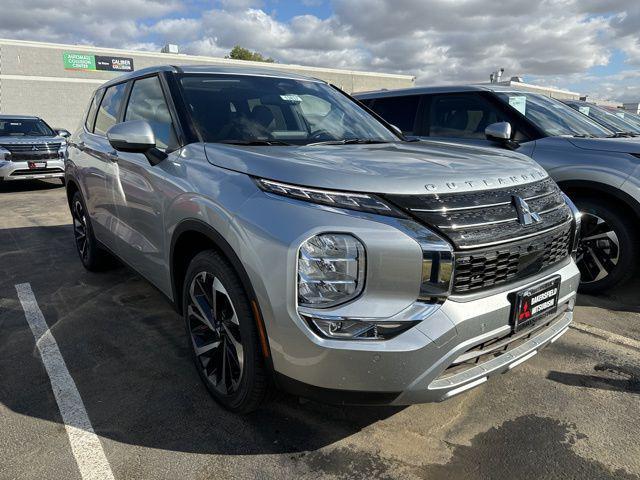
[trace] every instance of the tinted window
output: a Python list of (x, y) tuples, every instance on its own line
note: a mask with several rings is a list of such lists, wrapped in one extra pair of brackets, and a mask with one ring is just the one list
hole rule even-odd
[(85, 122), (85, 126), (88, 131), (93, 131), (96, 113), (98, 106), (98, 104), (102, 94), (102, 90), (98, 90), (94, 95), (91, 102), (87, 115)]
[(430, 123), (428, 122), (428, 136), (484, 139), (485, 139), (485, 128), (492, 123), (506, 121), (498, 111), (482, 98), (470, 95), (448, 95), (434, 98), (431, 105)]
[(150, 124), (155, 134), (158, 148), (163, 149), (174, 149), (177, 145), (176, 136), (171, 117), (158, 77), (149, 77), (134, 82), (131, 93), (125, 116), (125, 121), (140, 120), (145, 120)]
[(420, 97), (415, 94), (410, 96), (403, 96), (392, 98), (377, 98), (373, 104), (373, 110), (388, 122), (399, 128), (403, 133), (410, 134), (414, 134), (414, 125)]
[(24, 119), (17, 118), (13, 119), (0, 119), (0, 136), (12, 136), (16, 137), (33, 136), (52, 136), (56, 135), (48, 125), (43, 121), (39, 119)]
[(97, 113), (95, 124), (94, 133), (101, 135), (105, 135), (107, 130), (116, 123), (124, 95), (126, 84), (119, 84), (108, 88), (105, 93)]
[(271, 142), (303, 145), (321, 142), (337, 142), (353, 139), (381, 142), (391, 142), (400, 140), (375, 118), (350, 99), (323, 82), (273, 77), (234, 75), (185, 75), (180, 80), (192, 119), (206, 141), (233, 143), (260, 142), (265, 143)]

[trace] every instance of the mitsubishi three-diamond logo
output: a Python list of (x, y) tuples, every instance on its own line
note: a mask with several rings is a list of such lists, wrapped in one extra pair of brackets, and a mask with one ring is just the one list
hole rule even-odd
[(524, 199), (518, 196), (513, 196), (513, 201), (517, 212), (518, 218), (519, 223), (526, 226), (541, 221), (541, 218), (539, 214), (531, 211), (529, 206)]

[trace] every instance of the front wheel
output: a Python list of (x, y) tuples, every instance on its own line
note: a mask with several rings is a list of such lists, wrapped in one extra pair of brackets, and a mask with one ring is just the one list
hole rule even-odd
[(576, 260), (581, 273), (580, 291), (584, 293), (598, 293), (611, 288), (629, 279), (634, 272), (639, 255), (639, 248), (637, 235), (629, 217), (609, 203), (590, 199), (577, 199), (576, 204), (582, 215), (580, 240)]
[(198, 372), (214, 399), (229, 410), (240, 413), (247, 413), (256, 409), (263, 403), (270, 388), (262, 351), (259, 345), (256, 323), (247, 295), (236, 273), (226, 260), (215, 251), (203, 251), (193, 259), (187, 271), (183, 292), (184, 319), (191, 352)]

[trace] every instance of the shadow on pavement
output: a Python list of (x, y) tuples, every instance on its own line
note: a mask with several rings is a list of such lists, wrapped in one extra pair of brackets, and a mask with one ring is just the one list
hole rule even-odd
[(602, 373), (598, 375), (588, 375), (555, 371), (550, 371), (547, 376), (548, 379), (567, 385), (623, 392), (640, 394), (640, 369), (632, 366), (619, 366), (606, 363), (595, 365), (594, 370)]
[(60, 417), (44, 370), (14, 288), (17, 283), (29, 282), (80, 393), (96, 433), (122, 443), (161, 449), (199, 453), (252, 454), (301, 452), (329, 445), (402, 410), (390, 407), (334, 407), (310, 402), (302, 404), (286, 395), (249, 416), (239, 416), (223, 410), (210, 398), (191, 361), (181, 320), (162, 295), (143, 280), (124, 267), (100, 274), (87, 273), (78, 261), (70, 225), (50, 227), (30, 227), (0, 230), (0, 330), (0, 351), (5, 352), (0, 358), (0, 402), (20, 414), (60, 423)]
[(0, 181), (0, 194), (5, 193), (26, 192), (33, 191), (50, 190), (63, 188), (64, 186), (59, 179), (53, 179), (49, 180), (28, 180), (6, 181)]
[(596, 296), (592, 295), (580, 294), (577, 299), (577, 305), (602, 308), (615, 311), (636, 312), (640, 312), (640, 279), (637, 275), (625, 284)]

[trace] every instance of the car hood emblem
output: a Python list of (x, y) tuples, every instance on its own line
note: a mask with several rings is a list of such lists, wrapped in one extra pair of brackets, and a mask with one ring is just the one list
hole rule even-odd
[(540, 222), (541, 218), (539, 214), (531, 211), (529, 206), (526, 201), (522, 198), (518, 196), (513, 196), (513, 202), (515, 206), (517, 212), (518, 218), (519, 223), (526, 226), (535, 223)]

